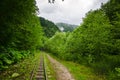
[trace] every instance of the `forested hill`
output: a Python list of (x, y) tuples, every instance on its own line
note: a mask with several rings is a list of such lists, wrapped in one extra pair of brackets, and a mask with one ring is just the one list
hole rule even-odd
[(51, 21), (44, 19), (46, 18), (40, 17), (39, 17), (42, 28), (43, 26), (44, 35), (47, 37), (51, 37), (58, 31), (59, 32), (60, 31), (58, 27)]
[(71, 31), (70, 32), (74, 30), (78, 25), (69, 24), (65, 23), (56, 23), (57, 27), (62, 31), (65, 32)]

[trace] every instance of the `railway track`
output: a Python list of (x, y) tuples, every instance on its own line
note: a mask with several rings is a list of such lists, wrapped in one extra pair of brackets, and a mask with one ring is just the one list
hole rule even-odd
[[(33, 78), (34, 75), (36, 79), (34, 79), (35, 80), (48, 80), (47, 77), (46, 68), (45, 68), (44, 55), (42, 54), (41, 53), (39, 66), (36, 74), (34, 71), (36, 69), (32, 69), (34, 70), (32, 71), (30, 80), (33, 80), (33, 79)], [(33, 68), (36, 68), (36, 64), (35, 67)]]

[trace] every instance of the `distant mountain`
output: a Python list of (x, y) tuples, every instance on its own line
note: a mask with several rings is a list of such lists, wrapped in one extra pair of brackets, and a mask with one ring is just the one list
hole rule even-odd
[(59, 29), (53, 22), (46, 19), (42, 17), (39, 17), (40, 22), (42, 27), (43, 27), (44, 35), (49, 38), (53, 36), (58, 30), (59, 33), (60, 30)]
[(66, 32), (70, 31), (70, 32), (74, 30), (78, 25), (74, 25), (65, 23), (56, 23), (57, 26), (61, 31)]

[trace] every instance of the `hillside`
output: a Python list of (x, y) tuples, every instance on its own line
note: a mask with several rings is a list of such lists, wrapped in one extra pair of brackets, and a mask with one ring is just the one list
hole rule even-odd
[(70, 32), (74, 30), (78, 25), (69, 24), (65, 23), (56, 23), (57, 27), (62, 31), (65, 32), (71, 31)]
[(61, 31), (59, 29), (53, 22), (46, 19), (42, 17), (39, 17), (42, 28), (43, 26), (44, 35), (47, 37), (52, 37), (57, 31)]

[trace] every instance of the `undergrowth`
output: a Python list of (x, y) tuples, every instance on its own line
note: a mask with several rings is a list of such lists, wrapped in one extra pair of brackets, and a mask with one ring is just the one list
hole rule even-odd
[(48, 59), (46, 54), (44, 53), (46, 52), (41, 52), (46, 55), (43, 56), (45, 57), (45, 61), (46, 71), (48, 79), (49, 80), (57, 80), (56, 77), (55, 71), (54, 70), (49, 60)]
[[(107, 80), (105, 75), (98, 75), (98, 74), (93, 71), (95, 70), (90, 67), (80, 64), (70, 61), (68, 61), (62, 60), (58, 58), (51, 54), (50, 53), (51, 56), (60, 62), (66, 67), (67, 67), (67, 68), (75, 79), (76, 80)], [(49, 53), (48, 52), (48, 54), (49, 54)]]
[[(31, 54), (25, 59), (16, 64), (9, 66), (5, 71), (1, 71), (0, 74), (0, 80), (30, 80), (31, 73), (35, 65), (37, 64), (36, 69), (35, 67), (35, 72), (38, 68), (40, 59), (40, 52), (35, 52), (35, 54)], [(15, 74), (17, 74), (17, 76), (12, 76)]]

